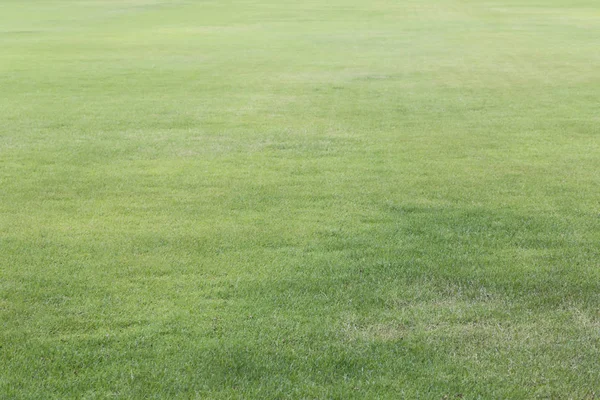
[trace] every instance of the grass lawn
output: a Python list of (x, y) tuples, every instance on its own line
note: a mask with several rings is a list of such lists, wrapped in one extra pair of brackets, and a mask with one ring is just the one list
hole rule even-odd
[(528, 399), (599, 399), (600, 395), (600, 4), (595, 0), (65, 0), (1, 0), (0, 5), (0, 399)]

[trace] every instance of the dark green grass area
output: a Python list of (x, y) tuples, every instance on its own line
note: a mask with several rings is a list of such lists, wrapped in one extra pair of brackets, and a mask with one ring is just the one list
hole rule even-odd
[(600, 397), (600, 9), (596, 1), (533, 0), (312, 1), (8, 0), (0, 1), (0, 399), (216, 398), (375, 399), (592, 399)]

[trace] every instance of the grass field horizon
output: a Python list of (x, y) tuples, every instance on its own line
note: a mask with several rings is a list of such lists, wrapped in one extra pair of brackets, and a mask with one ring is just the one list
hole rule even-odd
[(285, 0), (186, 1), (182, 0), (3, 0), (0, 11), (0, 399), (212, 398), (406, 399), (592, 399), (600, 397), (600, 50), (600, 4), (590, 0), (443, 0), (298, 2)]

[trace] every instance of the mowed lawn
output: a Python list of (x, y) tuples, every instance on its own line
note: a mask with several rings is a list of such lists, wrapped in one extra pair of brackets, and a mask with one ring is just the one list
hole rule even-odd
[(78, 0), (1, 0), (0, 5), (0, 399), (592, 399), (600, 397), (600, 4), (595, 0)]

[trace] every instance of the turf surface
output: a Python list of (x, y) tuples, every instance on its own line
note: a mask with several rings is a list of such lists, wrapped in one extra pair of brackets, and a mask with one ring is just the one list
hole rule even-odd
[(1, 0), (0, 5), (0, 397), (4, 399), (211, 398), (383, 399), (518, 398), (590, 399), (600, 397), (600, 4), (595, 0), (344, 0), (318, 1), (264, 0), (195, 1), (171, 0)]

